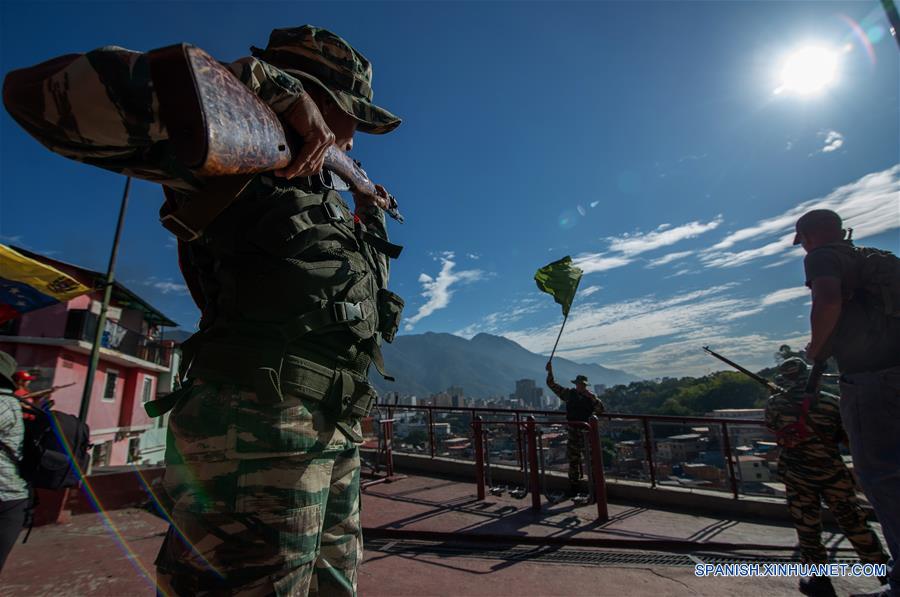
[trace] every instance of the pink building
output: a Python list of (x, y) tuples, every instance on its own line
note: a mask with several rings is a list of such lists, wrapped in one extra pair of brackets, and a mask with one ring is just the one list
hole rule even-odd
[[(146, 431), (158, 427), (158, 423), (147, 416), (143, 407), (144, 403), (171, 389), (173, 342), (161, 340), (161, 327), (176, 324), (121, 284), (116, 283), (107, 316), (99, 362), (92, 389), (87, 421), (90, 428), (94, 467), (140, 462), (140, 435)], [(29, 389), (38, 390), (55, 386), (74, 385), (56, 391), (52, 396), (56, 410), (78, 415), (99, 315), (102, 290), (66, 302), (31, 312), (0, 326), (0, 349), (12, 355), (22, 368), (39, 374)], [(103, 274), (40, 256), (36, 256), (91, 287), (98, 288), (106, 281)]]

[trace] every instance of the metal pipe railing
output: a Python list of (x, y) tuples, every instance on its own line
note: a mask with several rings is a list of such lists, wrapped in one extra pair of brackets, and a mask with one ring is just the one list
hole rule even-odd
[(486, 496), (485, 486), (484, 453), (482, 421), (481, 416), (475, 416), (474, 420), (472, 424), (473, 428), (475, 457), (475, 470), (478, 500), (484, 500)]
[[(495, 425), (514, 425), (518, 428), (524, 428), (525, 443), (528, 478), (528, 489), (532, 497), (532, 510), (537, 511), (541, 510), (541, 476), (543, 468), (542, 454), (538, 456), (537, 425), (560, 425), (555, 422), (537, 422), (534, 416), (528, 416), (525, 421), (483, 420), (480, 416), (476, 416), (472, 424), (475, 443), (475, 468), (476, 482), (479, 500), (485, 499), (485, 460), (483, 436), (487, 433), (484, 426)], [(608, 520), (608, 511), (607, 496), (603, 466), (599, 419), (593, 415), (589, 422), (577, 421), (564, 421), (567, 426), (589, 432), (589, 443), (591, 466), (589, 478), (592, 484), (591, 488), (597, 506), (598, 520), (604, 521)]]
[(598, 520), (605, 521), (609, 520), (605, 479), (602, 455), (599, 420), (596, 416), (592, 416), (589, 421), (590, 429), (590, 444), (592, 457), (591, 464), (593, 472), (594, 490), (594, 494), (597, 507)]
[[(756, 419), (743, 419), (719, 417), (654, 415), (648, 415), (610, 412), (597, 415), (599, 419), (605, 419), (609, 422), (618, 421), (633, 421), (639, 423), (643, 430), (644, 457), (648, 470), (650, 487), (658, 487), (657, 466), (654, 455), (654, 442), (651, 424), (681, 424), (696, 423), (710, 426), (719, 425), (722, 433), (722, 449), (725, 456), (728, 484), (734, 497), (738, 497), (739, 487), (728, 425), (738, 425), (764, 428), (764, 421)], [(389, 409), (400, 409), (410, 411), (426, 411), (428, 420), (428, 432), (431, 458), (437, 457), (437, 443), (435, 429), (435, 412), (450, 413), (468, 413), (472, 419), (471, 427), (474, 428), (474, 418), (478, 413), (509, 414), (515, 418), (511, 421), (489, 421), (481, 420), (482, 427), (488, 424), (513, 424), (516, 428), (516, 457), (519, 468), (524, 469), (531, 456), (527, 433), (527, 425), (521, 420), (524, 415), (536, 421), (536, 417), (565, 417), (565, 412), (527, 409), (502, 409), (487, 407), (447, 407), (431, 405), (409, 405), (391, 404)], [(561, 420), (550, 422), (540, 422), (540, 424), (561, 424), (566, 422)], [(600, 464), (598, 477), (602, 479), (605, 475)], [(482, 451), (486, 448), (482, 437)], [(536, 468), (532, 467), (529, 478)]]
[(530, 481), (530, 490), (532, 497), (532, 509), (536, 511), (540, 511), (541, 505), (540, 501), (541, 495), (537, 449), (536, 423), (534, 416), (527, 416), (525, 426), (525, 432), (527, 440), (527, 449), (528, 463), (530, 470), (529, 483)]

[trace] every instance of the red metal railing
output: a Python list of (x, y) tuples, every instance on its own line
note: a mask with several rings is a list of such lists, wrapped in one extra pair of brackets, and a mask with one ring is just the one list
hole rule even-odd
[[(526, 440), (529, 478), (529, 491), (532, 501), (532, 509), (538, 512), (541, 508), (541, 496), (543, 492), (541, 484), (542, 468), (539, 464), (537, 434), (537, 426), (557, 423), (537, 422), (534, 416), (528, 416), (523, 424), (521, 421), (484, 421), (477, 415), (472, 424), (475, 441), (475, 471), (478, 500), (484, 500), (486, 495), (485, 482), (485, 462), (484, 445), (485, 425), (514, 425), (518, 428), (524, 427)], [(599, 421), (594, 415), (589, 422), (575, 421), (565, 421), (569, 427), (583, 430), (589, 432), (589, 444), (591, 452), (591, 473), (589, 477), (593, 483), (592, 489), (597, 507), (598, 519), (602, 521), (608, 520), (608, 509), (602, 459), (601, 455)]]
[[(652, 424), (683, 425), (705, 425), (712, 432), (715, 427), (720, 427), (722, 458), (727, 486), (735, 499), (739, 496), (741, 485), (735, 459), (729, 426), (757, 427), (764, 430), (764, 421), (757, 419), (739, 419), (716, 417), (693, 416), (647, 415), (623, 413), (603, 413), (598, 417), (610, 423), (632, 422), (641, 429), (643, 452), (641, 459), (645, 466), (651, 488), (660, 486), (656, 469), (664, 464), (655, 458), (655, 447), (658, 442), (653, 436)], [(385, 410), (390, 418), (395, 411), (417, 411), (427, 415), (429, 450), (432, 459), (438, 455), (438, 440), (435, 432), (436, 414), (445, 416), (449, 414), (469, 414), (468, 427), (474, 431), (473, 435), (476, 466), (480, 455), (483, 468), (484, 448), (483, 437), (475, 431), (475, 419), (478, 414), (490, 414), (510, 417), (509, 423), (515, 426), (516, 461), (521, 470), (532, 454), (525, 454), (529, 427), (523, 417), (538, 417), (554, 419), (549, 423), (564, 424), (565, 413), (561, 411), (518, 409), (506, 409), (486, 407), (445, 407), (429, 405), (415, 405), (383, 404), (378, 407)], [(602, 456), (602, 446), (598, 443), (597, 448)], [(601, 458), (593, 458), (598, 463)], [(532, 475), (535, 469), (530, 466)], [(719, 465), (713, 465), (721, 471)]]

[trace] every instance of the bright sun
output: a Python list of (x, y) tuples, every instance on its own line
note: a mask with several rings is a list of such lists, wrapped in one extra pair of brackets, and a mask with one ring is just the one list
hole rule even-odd
[(811, 46), (800, 49), (789, 56), (783, 64), (781, 72), (781, 85), (773, 91), (777, 94), (791, 92), (800, 95), (811, 95), (822, 91), (836, 80), (838, 68), (838, 56), (836, 52), (820, 47)]

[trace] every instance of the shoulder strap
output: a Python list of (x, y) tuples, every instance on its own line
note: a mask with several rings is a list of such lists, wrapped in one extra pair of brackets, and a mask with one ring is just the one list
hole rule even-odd
[(207, 226), (230, 205), (234, 202), (252, 180), (253, 175), (235, 175), (210, 178), (201, 191), (189, 195), (189, 200), (171, 212), (161, 216), (161, 224), (179, 239), (186, 242), (194, 241), (202, 235)]

